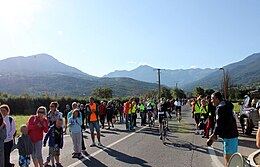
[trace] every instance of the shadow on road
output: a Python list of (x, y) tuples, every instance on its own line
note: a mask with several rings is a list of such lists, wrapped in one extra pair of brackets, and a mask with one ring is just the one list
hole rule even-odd
[(124, 153), (120, 152), (110, 148), (106, 148), (105, 150), (104, 148), (104, 152), (105, 152), (110, 156), (115, 157), (116, 160), (123, 162), (127, 164), (138, 165), (144, 167), (151, 167), (151, 166), (146, 164), (149, 163), (139, 158), (135, 157), (133, 157)]
[(96, 167), (106, 167), (108, 166), (104, 164), (95, 158), (94, 157), (90, 157), (90, 158), (91, 159), (82, 161), (83, 164), (88, 167), (93, 167), (91, 166)]
[(257, 149), (256, 145), (256, 141), (254, 140), (239, 139), (239, 146), (250, 148), (255, 149)]

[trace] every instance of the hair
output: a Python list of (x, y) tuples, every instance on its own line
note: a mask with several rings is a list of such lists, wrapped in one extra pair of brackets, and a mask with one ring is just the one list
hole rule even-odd
[(36, 114), (37, 113), (38, 115), (39, 110), (44, 110), (45, 114), (46, 115), (47, 115), (47, 111), (46, 107), (42, 106), (40, 106), (37, 110)]
[(57, 109), (59, 107), (59, 103), (56, 101), (53, 102), (52, 101), (50, 105), (54, 105)]
[(94, 97), (90, 97), (89, 100), (94, 100)]
[(9, 115), (10, 111), (10, 107), (6, 104), (4, 104), (0, 106), (0, 109), (6, 109)]
[(80, 117), (80, 111), (78, 109), (74, 109), (76, 110), (73, 110), (73, 115), (76, 111), (78, 113), (78, 117)]
[(219, 92), (214, 92), (212, 95), (213, 97), (221, 101), (223, 100), (222, 94)]
[(20, 131), (22, 131), (23, 128), (27, 128), (27, 125), (26, 124), (22, 124), (20, 127)]

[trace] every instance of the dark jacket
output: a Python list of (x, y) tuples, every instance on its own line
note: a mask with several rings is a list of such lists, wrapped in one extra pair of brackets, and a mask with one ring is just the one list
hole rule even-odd
[(233, 110), (234, 107), (232, 103), (228, 101), (221, 101), (221, 102), (216, 108), (216, 126), (214, 132), (215, 135), (219, 135), (219, 137), (224, 138), (234, 138), (238, 137), (238, 133), (236, 120), (234, 111)]
[(31, 155), (33, 151), (33, 144), (31, 140), (30, 136), (26, 135), (21, 135), (18, 139), (17, 148), (19, 152), (19, 155), (26, 156)]
[[(49, 130), (45, 136), (43, 145), (45, 146), (47, 142), (48, 138), (49, 139), (48, 146), (50, 147), (54, 147), (55, 145), (55, 127), (54, 125), (50, 127)], [(60, 141), (59, 146), (61, 150), (63, 147), (63, 130), (64, 129), (60, 128), (60, 134), (59, 138), (60, 136)]]

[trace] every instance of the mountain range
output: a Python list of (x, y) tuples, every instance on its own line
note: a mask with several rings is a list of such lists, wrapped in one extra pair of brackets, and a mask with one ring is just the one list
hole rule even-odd
[[(118, 71), (112, 72), (100, 78), (85, 73), (76, 68), (63, 64), (53, 57), (47, 54), (40, 54), (26, 57), (16, 57), (5, 59), (0, 61), (0, 76), (1, 80), (0, 87), (0, 91), (3, 92), (15, 95), (28, 94), (34, 95), (67, 96), (82, 97), (89, 96), (95, 88), (105, 87), (112, 88), (114, 97), (121, 97), (139, 95), (143, 94), (149, 91), (157, 89), (157, 75), (156, 68), (144, 65), (130, 71)], [(168, 87), (175, 87), (177, 82), (178, 87), (184, 88), (187, 91), (191, 91), (197, 86), (201, 86), (205, 88), (210, 88), (219, 89), (224, 74), (218, 69), (198, 69), (182, 69), (174, 70), (166, 69), (161, 71), (161, 80), (162, 84)], [(260, 52), (247, 57), (243, 60), (223, 67), (230, 74), (232, 82), (236, 84), (246, 84), (255, 83), (260, 81)]]

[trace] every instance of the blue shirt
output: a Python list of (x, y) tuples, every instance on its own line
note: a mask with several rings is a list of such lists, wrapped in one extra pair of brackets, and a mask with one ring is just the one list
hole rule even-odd
[(81, 127), (82, 123), (82, 118), (78, 117), (75, 119), (72, 117), (70, 117), (68, 121), (68, 125), (70, 129), (71, 132), (74, 133), (78, 133), (82, 131)]

